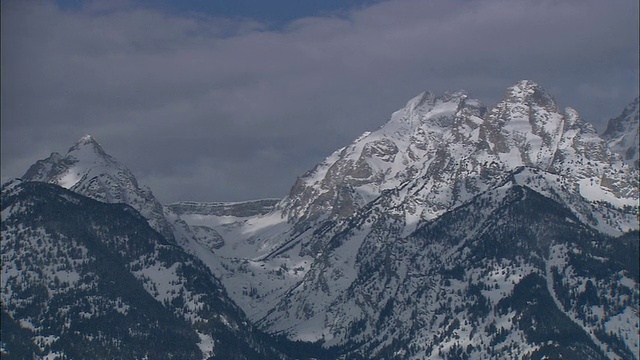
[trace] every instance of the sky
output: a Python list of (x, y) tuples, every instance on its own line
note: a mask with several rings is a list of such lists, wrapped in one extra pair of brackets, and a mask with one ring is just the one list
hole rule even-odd
[(571, 106), (600, 130), (638, 95), (638, 0), (430, 0), (246, 0), (34, 1), (1, 0), (1, 64), (0, 71), (1, 169), (2, 181), (23, 175), (30, 165), (55, 151), (63, 154), (83, 135), (92, 134), (107, 152), (126, 165), (164, 203), (182, 200), (203, 201), (233, 201), (286, 196), (296, 179), (335, 150), (352, 142), (363, 132), (376, 129), (411, 98), (426, 90), (438, 93), (463, 89), (489, 106), (501, 99), (507, 87), (524, 78), (541, 84), (562, 107)]

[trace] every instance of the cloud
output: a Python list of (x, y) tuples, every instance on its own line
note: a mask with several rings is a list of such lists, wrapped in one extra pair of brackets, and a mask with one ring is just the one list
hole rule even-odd
[(363, 132), (376, 128), (409, 99), (422, 90), (442, 91), (464, 89), (489, 104), (498, 100), (507, 86), (526, 77), (544, 85), (562, 105), (574, 106), (586, 119), (599, 123), (618, 114), (638, 93), (638, 3), (633, 1), (507, 1), (503, 0), (437, 1), (400, 0), (383, 2), (322, 17), (302, 18), (275, 29), (254, 20), (230, 20), (202, 14), (176, 15), (161, 9), (137, 7), (126, 1), (105, 7), (104, 2), (91, 3), (81, 9), (63, 10), (48, 2), (2, 1), (2, 178), (20, 176), (31, 163), (53, 151), (61, 151), (85, 133), (92, 133), (110, 153), (123, 162), (164, 201), (189, 200), (234, 200), (285, 195), (297, 176)]

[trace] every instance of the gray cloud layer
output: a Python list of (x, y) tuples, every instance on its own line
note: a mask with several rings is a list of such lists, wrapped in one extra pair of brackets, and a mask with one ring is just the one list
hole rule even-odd
[(572, 106), (600, 128), (605, 120), (618, 114), (638, 93), (638, 4), (637, 0), (525, 1), (489, 0), (467, 1), (388, 1), (334, 16), (300, 19), (274, 31), (255, 21), (214, 18), (199, 14), (186, 17), (135, 7), (123, 1), (106, 8), (103, 1), (78, 11), (62, 11), (48, 2), (2, 1), (2, 97), (2, 178), (21, 176), (30, 164), (54, 151), (63, 151), (86, 132), (94, 135), (108, 152), (123, 162), (165, 202), (180, 200), (234, 200), (285, 195), (296, 177), (364, 131), (377, 128), (407, 100), (423, 90), (441, 91), (465, 89), (488, 104), (499, 100), (506, 87), (521, 79), (533, 79), (548, 89), (562, 106)]

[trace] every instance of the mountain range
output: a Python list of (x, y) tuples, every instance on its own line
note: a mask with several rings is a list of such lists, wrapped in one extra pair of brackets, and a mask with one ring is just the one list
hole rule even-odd
[(638, 359), (638, 98), (613, 119), (601, 135), (572, 108), (560, 109), (551, 95), (535, 82), (523, 80), (508, 88), (502, 100), (489, 108), (462, 91), (437, 95), (427, 91), (413, 98), (376, 131), (367, 132), (297, 179), (286, 197), (237, 203), (182, 202), (163, 205), (91, 136), (82, 137), (64, 156), (56, 153), (30, 167), (22, 178), (2, 185), (2, 336), (4, 355), (15, 353), (83, 358), (95, 350), (108, 357), (191, 358), (345, 358), (349, 359), (514, 358)]

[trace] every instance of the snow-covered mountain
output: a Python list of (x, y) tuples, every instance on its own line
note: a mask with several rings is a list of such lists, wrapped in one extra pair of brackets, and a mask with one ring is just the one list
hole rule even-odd
[[(409, 101), (405, 107), (392, 115), (390, 120), (377, 131), (364, 134), (352, 144), (337, 151), (296, 182), (289, 195), (280, 205), (290, 222), (305, 225), (312, 221), (349, 217), (356, 210), (377, 197), (385, 190), (403, 188), (407, 193), (402, 200), (407, 224), (436, 217), (501, 182), (510, 172), (521, 166), (530, 166), (561, 176), (567, 181), (576, 185), (574, 191), (593, 201), (623, 199), (622, 203), (633, 204), (637, 196), (636, 181), (624, 167), (619, 158), (612, 154), (592, 126), (581, 119), (576, 111), (570, 108), (560, 111), (552, 97), (540, 86), (530, 81), (522, 81), (507, 90), (503, 100), (488, 110), (462, 91), (438, 96), (426, 92)], [(630, 230), (624, 219), (620, 224), (607, 231), (622, 232)]]
[(639, 167), (638, 157), (640, 113), (640, 98), (636, 98), (633, 102), (628, 105), (618, 117), (610, 119), (606, 128), (602, 135), (611, 149), (622, 157), (624, 161), (632, 166)]
[(142, 214), (155, 229), (200, 261), (221, 280), (229, 297), (263, 330), (303, 341), (318, 341), (344, 358), (490, 358), (500, 356), (521, 358), (562, 357), (636, 359), (639, 347), (635, 334), (638, 324), (638, 170), (623, 157), (637, 132), (637, 101), (610, 125), (603, 138), (571, 108), (561, 109), (542, 87), (531, 81), (521, 81), (506, 90), (503, 100), (488, 108), (462, 91), (437, 95), (427, 91), (412, 99), (376, 131), (365, 133), (348, 146), (338, 150), (298, 179), (286, 198), (239, 203), (173, 203), (162, 208), (148, 190), (141, 189), (130, 172), (109, 155), (89, 136), (80, 140), (65, 157), (55, 153), (31, 167), (22, 180), (51, 182), (100, 201), (127, 203)]
[[(407, 358), (406, 344), (381, 340), (420, 337), (422, 346), (414, 343), (414, 348), (438, 358), (438, 352), (425, 351), (439, 341), (425, 342), (446, 325), (429, 314), (430, 327), (412, 319), (415, 308), (414, 296), (396, 297), (399, 292), (414, 291), (417, 285), (409, 285), (399, 271), (372, 274), (373, 269), (395, 267), (425, 281), (444, 269), (442, 263), (433, 263), (440, 254), (452, 254), (451, 263), (465, 262), (466, 256), (483, 257), (470, 247), (461, 258), (461, 240), (447, 240), (447, 233), (455, 231), (482, 248), (484, 239), (505, 238), (518, 244), (535, 241), (551, 246), (576, 247), (564, 237), (586, 231), (604, 241), (638, 230), (638, 173), (607, 147), (606, 142), (571, 107), (561, 111), (544, 88), (530, 81), (522, 81), (507, 89), (502, 101), (488, 109), (462, 91), (439, 96), (426, 92), (411, 100), (377, 131), (365, 133), (350, 145), (340, 149), (297, 180), (289, 195), (269, 214), (213, 226), (225, 239), (225, 245), (216, 251), (220, 256), (204, 261), (214, 266), (231, 295), (262, 328), (307, 341), (325, 341), (325, 345), (351, 348), (364, 357), (378, 357), (397, 346), (397, 358)], [(522, 208), (525, 199), (509, 197), (511, 202), (493, 204), (490, 200), (504, 192), (505, 183), (520, 192), (543, 199), (550, 209), (562, 209), (562, 216), (540, 214), (550, 225), (565, 229), (567, 222), (578, 225), (570, 232), (549, 234), (539, 229), (545, 222), (522, 223), (504, 235), (502, 228), (482, 225), (500, 222), (501, 206)], [(487, 218), (457, 222), (433, 239), (416, 239), (416, 234), (445, 216), (453, 216), (473, 202), (475, 211)], [(554, 261), (548, 257), (548, 249), (538, 247), (539, 259), (525, 262), (505, 252), (492, 266), (502, 269), (504, 261), (521, 263), (523, 276), (535, 274), (545, 281), (550, 279), (546, 266)], [(629, 332), (613, 326), (617, 315), (635, 324), (634, 308), (601, 316), (599, 324), (612, 332)], [(529, 338), (515, 351), (522, 332), (510, 345), (519, 356), (551, 350)], [(557, 308), (582, 334), (600, 330), (577, 319), (568, 305)], [(601, 351), (610, 334), (584, 340), (585, 354)], [(469, 330), (478, 336), (465, 343), (477, 345), (490, 342), (493, 335), (479, 335), (477, 329)], [(494, 310), (513, 293), (508, 290), (485, 305)], [(432, 251), (417, 245), (399, 249), (397, 244), (435, 242)], [(632, 340), (618, 352), (623, 358), (638, 347)], [(439, 312), (464, 318), (459, 306)], [(637, 282), (625, 280), (631, 295), (637, 297)], [(377, 289), (377, 296), (362, 295), (365, 288)], [(399, 323), (426, 331), (400, 330)], [(467, 282), (477, 276), (465, 271), (461, 277)], [(624, 302), (623, 296), (605, 300), (611, 303)], [(532, 215), (527, 212), (510, 215), (523, 219)], [(408, 261), (412, 257), (420, 257), (420, 267)], [(437, 295), (432, 293), (423, 301), (425, 306)], [(553, 289), (544, 298), (559, 298)], [(574, 345), (562, 344), (561, 352)], [(463, 344), (450, 339), (449, 346)], [(486, 354), (486, 350), (474, 350), (478, 354)], [(568, 297), (562, 301), (579, 301)], [(568, 283), (579, 281), (567, 278)]]
[[(480, 194), (471, 200), (433, 220), (424, 222), (411, 235), (403, 235), (404, 217), (389, 211), (393, 204), (376, 202), (368, 205), (323, 239), (324, 250), (301, 281), (293, 287), (259, 324), (272, 331), (288, 333), (291, 337), (310, 340), (321, 339), (326, 345), (343, 346), (366, 358), (441, 358), (447, 356), (491, 357), (500, 354), (509, 358), (536, 358), (535, 354), (571, 353), (582, 358), (630, 358), (639, 351), (637, 338), (633, 335), (638, 323), (637, 303), (626, 301), (638, 298), (637, 275), (637, 231), (622, 238), (609, 237), (585, 225), (566, 207), (535, 190), (557, 180), (534, 168), (519, 168), (501, 185)], [(585, 294), (586, 282), (594, 284), (593, 295)], [(607, 351), (612, 342), (623, 344), (615, 350)], [(586, 296), (593, 296), (590, 304), (583, 303)], [(554, 334), (553, 327), (564, 329)], [(565, 341), (575, 336), (575, 343)]]
[(323, 355), (321, 350), (302, 346), (266, 336), (247, 321), (242, 311), (230, 300), (221, 284), (203, 263), (153, 230), (142, 215), (129, 205), (102, 203), (52, 184), (14, 180), (2, 187), (2, 278), (0, 295), (2, 302), (2, 357), (6, 358), (135, 359), (276, 359), (307, 358), (304, 352)]
[(174, 239), (173, 230), (165, 218), (162, 206), (148, 187), (140, 186), (134, 176), (128, 168), (106, 153), (97, 141), (91, 135), (85, 135), (70, 148), (65, 156), (54, 152), (47, 158), (39, 161), (32, 165), (22, 177), (22, 181), (36, 181), (56, 184), (80, 194), (102, 202), (128, 204), (141, 213), (149, 222), (152, 227), (168, 239)]

